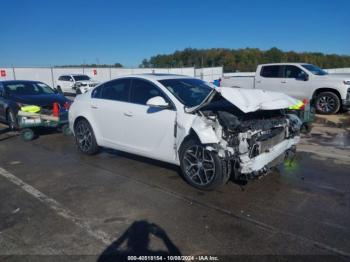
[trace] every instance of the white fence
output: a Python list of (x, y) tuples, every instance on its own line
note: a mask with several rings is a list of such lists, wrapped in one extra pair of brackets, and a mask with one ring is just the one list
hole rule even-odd
[(350, 68), (337, 68), (335, 69), (325, 69), (325, 71), (326, 71), (330, 74), (350, 74)]
[(212, 82), (216, 79), (221, 78), (223, 73), (223, 68), (221, 67), (208, 68), (196, 69), (192, 67), (190, 68), (114, 68), (75, 68), (37, 67), (27, 67), (1, 68), (0, 66), (0, 80), (37, 80), (48, 84), (54, 87), (56, 86), (56, 82), (59, 76), (65, 74), (85, 74), (97, 81), (104, 82), (123, 75), (151, 73), (163, 73), (176, 74), (196, 77), (207, 81)]

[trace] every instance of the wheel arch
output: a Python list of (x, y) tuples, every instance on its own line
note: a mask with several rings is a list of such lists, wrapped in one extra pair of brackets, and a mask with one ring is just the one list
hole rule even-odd
[(333, 88), (325, 87), (321, 87), (323, 88), (319, 88), (315, 90), (312, 96), (313, 101), (315, 101), (316, 98), (318, 94), (319, 94), (323, 92), (331, 92), (337, 95), (340, 101), (341, 101), (341, 96), (338, 90)]

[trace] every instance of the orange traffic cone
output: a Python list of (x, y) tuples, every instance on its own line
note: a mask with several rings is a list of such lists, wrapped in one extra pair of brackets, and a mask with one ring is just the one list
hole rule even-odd
[(59, 105), (56, 101), (54, 104), (53, 102), (53, 116), (58, 117), (59, 117)]

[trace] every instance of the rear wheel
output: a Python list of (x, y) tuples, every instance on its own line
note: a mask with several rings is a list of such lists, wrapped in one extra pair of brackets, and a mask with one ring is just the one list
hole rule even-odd
[(187, 182), (193, 186), (200, 189), (205, 190), (211, 190), (216, 188), (224, 184), (226, 180), (224, 175), (223, 164), (219, 157), (215, 152), (207, 150), (204, 145), (197, 141), (193, 139), (185, 141), (181, 149), (180, 156), (180, 162), (183, 175)]
[(79, 151), (85, 154), (91, 155), (95, 154), (99, 151), (99, 147), (97, 144), (95, 136), (92, 128), (88, 121), (85, 119), (79, 119), (74, 128), (75, 136), (75, 140), (77, 147)]
[(334, 114), (338, 112), (340, 108), (340, 100), (339, 98), (335, 93), (331, 92), (322, 92), (316, 96), (316, 111), (318, 112), (316, 113), (329, 115), (330, 114)]
[(18, 124), (15, 113), (10, 109), (8, 109), (7, 112), (7, 122), (10, 130), (14, 130), (18, 129)]

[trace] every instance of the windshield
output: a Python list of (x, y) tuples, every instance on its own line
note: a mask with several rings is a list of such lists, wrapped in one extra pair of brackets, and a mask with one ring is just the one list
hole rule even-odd
[(53, 94), (55, 93), (53, 89), (52, 89), (47, 85), (43, 83), (37, 82), (25, 82), (21, 83), (8, 83), (4, 84), (6, 92), (11, 95), (11, 94), (18, 95), (32, 95), (49, 94)]
[(89, 81), (90, 79), (90, 77), (86, 75), (77, 75), (73, 76), (74, 80), (77, 81)]
[(325, 75), (329, 74), (320, 68), (314, 65), (310, 64), (305, 64), (301, 66), (303, 67), (309, 71), (313, 74), (316, 75)]
[(213, 89), (209, 84), (201, 80), (197, 79), (192, 79), (186, 78), (188, 79), (172, 79), (160, 80), (159, 82), (164, 86), (183, 104), (188, 107), (193, 107), (199, 105), (209, 94)]

